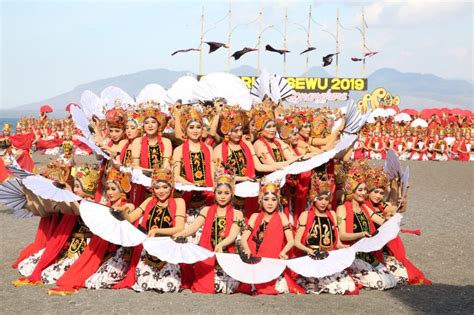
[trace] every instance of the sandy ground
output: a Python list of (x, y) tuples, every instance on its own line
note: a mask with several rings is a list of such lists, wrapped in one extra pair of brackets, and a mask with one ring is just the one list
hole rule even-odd
[(18, 277), (18, 273), (10, 267), (20, 251), (33, 240), (38, 220), (34, 218), (20, 220), (13, 217), (10, 211), (0, 207), (0, 238), (0, 297), (2, 314), (23, 313), (57, 314), (70, 313), (150, 313), (154, 312), (175, 313), (243, 313), (247, 314), (262, 313), (338, 313), (347, 312), (359, 314), (366, 313), (474, 313), (474, 282), (473, 261), (474, 246), (471, 239), (474, 235), (473, 221), (474, 163), (446, 162), (409, 162), (411, 176), (410, 181), (411, 186), (409, 208), (402, 222), (402, 229), (422, 229), (422, 236), (402, 235), (409, 257), (434, 282), (432, 286), (400, 287), (386, 292), (362, 291), (359, 296), (301, 295), (261, 296), (253, 297), (240, 294), (230, 296), (193, 294), (189, 292), (162, 295), (150, 292), (138, 293), (128, 290), (83, 290), (74, 296), (64, 297), (48, 297), (46, 287), (14, 287), (9, 283)]

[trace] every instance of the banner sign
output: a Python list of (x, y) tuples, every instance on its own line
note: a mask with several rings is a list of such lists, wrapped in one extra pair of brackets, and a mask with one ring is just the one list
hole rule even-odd
[[(318, 93), (330, 91), (334, 93), (342, 93), (352, 91), (367, 91), (367, 78), (335, 78), (293, 77), (284, 77), (297, 93)], [(250, 89), (252, 85), (257, 79), (259, 77), (253, 76), (239, 76), (249, 89)]]

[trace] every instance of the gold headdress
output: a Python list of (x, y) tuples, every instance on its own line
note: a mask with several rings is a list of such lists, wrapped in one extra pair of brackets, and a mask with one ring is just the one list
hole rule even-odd
[(271, 193), (277, 196), (277, 199), (280, 200), (280, 184), (277, 180), (277, 182), (263, 182), (261, 183), (259, 192), (258, 199), (259, 203), (262, 201), (263, 197), (266, 193)]
[(155, 168), (153, 169), (152, 178), (152, 186), (154, 186), (159, 182), (164, 182), (171, 186), (173, 189), (174, 185), (174, 176), (172, 171), (168, 169), (160, 168)]
[(181, 126), (184, 131), (190, 122), (196, 121), (200, 122), (202, 125), (202, 117), (199, 111), (194, 108), (190, 106), (187, 106), (182, 109), (180, 119)]
[(126, 125), (127, 117), (126, 111), (121, 108), (114, 108), (106, 112), (105, 119), (106, 117), (107, 126), (110, 128), (114, 128), (125, 129)]
[(220, 130), (223, 135), (227, 135), (229, 134), (231, 130), (240, 125), (244, 125), (244, 119), (243, 114), (240, 110), (230, 109), (232, 110), (227, 110), (222, 113), (220, 123)]
[(315, 200), (315, 198), (321, 195), (325, 194), (329, 195), (333, 195), (335, 188), (335, 183), (334, 176), (330, 175), (325, 172), (316, 172), (311, 176), (310, 196), (310, 200)]
[(163, 112), (161, 112), (160, 108), (152, 106), (148, 106), (143, 109), (142, 116), (142, 123), (146, 118), (151, 117), (158, 121), (160, 133), (161, 132), (165, 129), (167, 124), (168, 118)]
[(345, 175), (344, 191), (345, 191), (347, 196), (350, 196), (361, 183), (366, 183), (366, 178), (365, 174), (366, 172), (362, 166), (360, 165), (355, 164)]
[(283, 118), (283, 120), (277, 122), (277, 128), (279, 132), (280, 137), (282, 140), (286, 140), (293, 134), (297, 134), (298, 130), (298, 120), (297, 118), (293, 118), (293, 116), (287, 116)]
[(98, 169), (91, 166), (85, 165), (86, 166), (73, 167), (71, 171), (71, 176), (79, 181), (84, 192), (92, 197), (94, 195), (100, 179), (99, 177), (99, 173)]
[(144, 119), (140, 112), (133, 110), (127, 112), (127, 121), (132, 121), (137, 127), (141, 127)]
[(314, 116), (311, 122), (311, 137), (321, 137), (323, 134), (326, 127), (326, 119), (325, 115), (321, 114), (317, 114), (319, 115)]
[(261, 131), (264, 127), (267, 122), (275, 119), (274, 113), (271, 109), (267, 108), (263, 109), (259, 109), (255, 110), (251, 113), (251, 118), (254, 122), (254, 127), (257, 131)]
[(216, 176), (214, 182), (215, 184), (214, 191), (219, 185), (224, 184), (225, 184), (229, 186), (232, 192), (234, 192), (235, 188), (235, 179), (233, 175), (225, 173), (220, 173), (222, 174), (216, 174)]
[(376, 188), (386, 188), (388, 184), (388, 175), (384, 172), (382, 168), (378, 168), (374, 167), (375, 168), (371, 168), (366, 171), (367, 182), (367, 188), (369, 192), (375, 189)]
[(112, 182), (118, 185), (123, 191), (123, 192), (127, 193), (131, 190), (131, 186), (130, 179), (131, 181), (130, 175), (129, 173), (121, 172), (118, 170), (114, 168), (110, 168), (107, 172), (107, 176), (106, 178), (107, 182)]
[(8, 130), (10, 133), (11, 129), (11, 125), (8, 123), (4, 123), (2, 127), (2, 130)]
[(72, 164), (70, 160), (63, 158), (58, 158), (58, 159), (50, 162), (46, 167), (46, 168), (41, 171), (41, 175), (53, 181), (58, 182), (63, 184), (67, 182), (69, 178), (71, 170)]

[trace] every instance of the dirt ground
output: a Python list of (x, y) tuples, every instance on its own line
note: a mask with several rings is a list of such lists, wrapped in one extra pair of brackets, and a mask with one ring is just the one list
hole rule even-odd
[(448, 162), (407, 162), (411, 169), (409, 209), (402, 222), (402, 229), (422, 229), (422, 236), (402, 235), (409, 257), (433, 282), (433, 286), (421, 286), (401, 287), (388, 291), (363, 291), (357, 296), (303, 295), (259, 296), (253, 297), (240, 294), (228, 296), (195, 294), (188, 292), (161, 295), (153, 292), (137, 293), (130, 290), (82, 290), (78, 294), (67, 297), (48, 297), (46, 287), (13, 287), (10, 282), (20, 276), (10, 266), (22, 249), (34, 239), (38, 218), (14, 219), (10, 210), (0, 207), (0, 273), (0, 297), (2, 314), (33, 313), (42, 314), (87, 313), (91, 314), (110, 313), (202, 313), (223, 313), (252, 314), (273, 312), (277, 314), (308, 313), (381, 313), (385, 314), (402, 313), (474, 313), (474, 246), (471, 239), (474, 235), (473, 221), (474, 163)]

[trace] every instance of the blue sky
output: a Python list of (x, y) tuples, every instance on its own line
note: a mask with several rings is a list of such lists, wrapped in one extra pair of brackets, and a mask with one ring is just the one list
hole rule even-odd
[[(199, 52), (169, 56), (173, 51), (182, 48), (198, 47), (199, 43), (201, 9), (205, 8), (205, 40), (227, 42), (227, 15), (229, 1), (67, 1), (16, 1), (1, 1), (1, 108), (12, 107), (48, 98), (68, 91), (80, 84), (104, 78), (155, 68), (198, 71)], [(383, 67), (390, 67), (406, 72), (432, 73), (445, 78), (472, 80), (473, 39), (473, 5), (471, 1), (423, 1), (419, 0), (401, 1), (262, 1), (264, 16), (263, 26), (276, 25), (262, 35), (262, 48), (267, 42), (278, 48), (283, 48), (284, 12), (288, 7), (288, 49), (292, 51), (287, 58), (289, 75), (301, 75), (305, 70), (305, 58), (298, 54), (306, 48), (306, 33), (294, 22), (307, 26), (308, 7), (312, 5), (314, 21), (311, 26), (312, 44), (319, 49), (310, 55), (310, 66), (321, 66), (321, 56), (335, 51), (334, 39), (325, 30), (336, 33), (336, 12), (339, 7), (341, 25), (349, 30), (340, 29), (340, 77), (361, 76), (361, 65), (350, 61), (350, 57), (361, 56), (361, 36), (354, 26), (360, 26), (360, 11), (364, 5), (368, 27), (367, 47), (380, 53), (368, 61), (367, 74)], [(244, 25), (257, 19), (260, 6), (258, 1), (240, 1), (232, 0), (232, 25), (239, 25), (232, 33), (232, 52), (247, 46), (256, 46), (259, 24)], [(227, 50), (220, 50), (210, 55), (204, 54), (203, 73), (225, 70), (227, 65)], [(271, 72), (283, 73), (282, 59), (279, 55), (261, 52), (261, 66)], [(251, 53), (232, 63), (232, 67), (243, 65), (256, 66), (256, 53)], [(334, 72), (334, 66), (327, 71)]]

